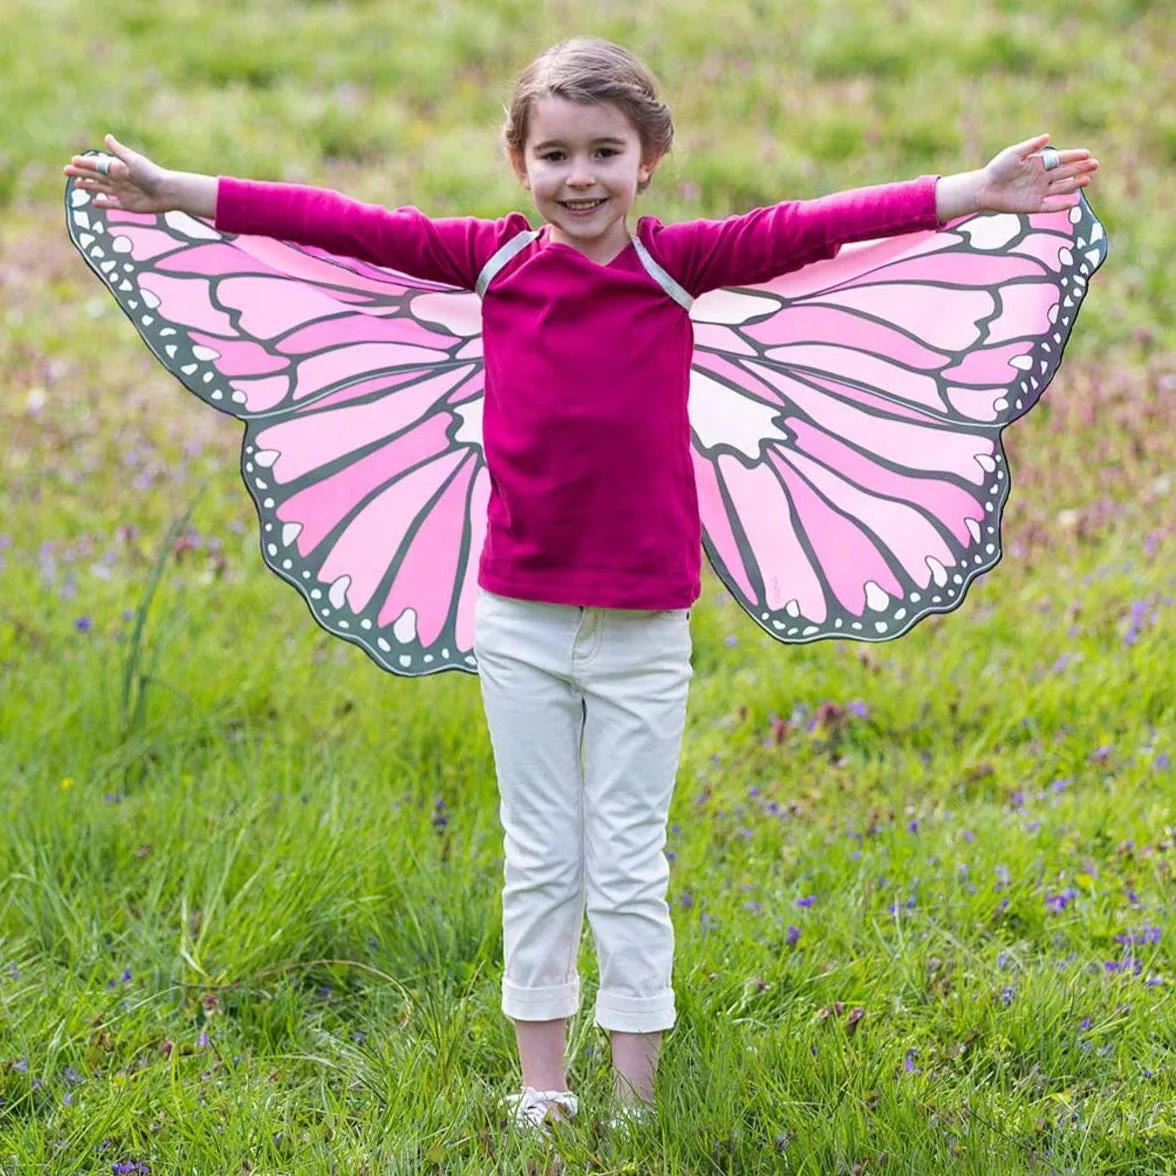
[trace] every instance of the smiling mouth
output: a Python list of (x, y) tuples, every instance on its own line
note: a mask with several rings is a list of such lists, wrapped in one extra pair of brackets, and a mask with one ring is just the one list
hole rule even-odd
[(591, 200), (561, 201), (561, 206), (572, 212), (590, 212), (605, 203), (605, 197)]

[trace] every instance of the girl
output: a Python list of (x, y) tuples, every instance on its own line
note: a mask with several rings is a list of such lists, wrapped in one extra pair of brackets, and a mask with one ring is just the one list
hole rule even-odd
[(506, 155), (544, 223), (536, 233), (524, 218), (431, 220), (415, 209), (367, 207), (326, 190), (167, 171), (108, 136), (109, 156), (78, 156), (64, 169), (104, 207), (140, 212), (180, 211), (215, 220), (218, 229), (310, 244), (482, 294), (486, 375), (483, 440), (491, 487), (476, 620), (476, 653), (499, 785), (505, 842), (503, 1011), (515, 1024), (524, 1091), (512, 1099), (517, 1122), (539, 1125), (577, 1111), (562, 1068), (566, 1026), (580, 1002), (576, 963), (585, 906), (594, 935), (601, 974), (594, 1020), (610, 1035), (617, 1098), (624, 1113), (649, 1113), (662, 1034), (675, 1023), (665, 834), (692, 672), (688, 612), (700, 589), (700, 525), (686, 411), (692, 332), (686, 309), (694, 297), (718, 287), (752, 285), (834, 254), (843, 243), (929, 228), (974, 211), (1049, 212), (1072, 206), (1098, 166), (1086, 150), (1055, 151), (1044, 134), (1005, 149), (982, 169), (780, 204), (723, 220), (670, 225), (642, 217), (631, 230), (629, 212), (672, 145), (673, 124), (646, 67), (615, 44), (580, 37), (547, 50), (519, 76), (504, 129)]

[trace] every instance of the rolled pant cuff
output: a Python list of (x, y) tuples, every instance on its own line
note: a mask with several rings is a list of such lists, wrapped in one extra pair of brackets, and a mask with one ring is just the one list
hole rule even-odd
[(646, 998), (636, 998), (602, 992), (598, 993), (595, 1012), (595, 1023), (607, 1031), (647, 1033), (671, 1029), (675, 1023), (676, 1017), (673, 989), (669, 989), (657, 996)]
[(580, 986), (578, 979), (565, 984), (536, 988), (524, 988), (502, 981), (502, 1011), (511, 1020), (534, 1021), (547, 1021), (571, 1017), (578, 1011), (580, 1002)]

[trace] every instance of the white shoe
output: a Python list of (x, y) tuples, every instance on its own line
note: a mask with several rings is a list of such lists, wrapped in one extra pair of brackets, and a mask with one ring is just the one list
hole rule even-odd
[(503, 1102), (510, 1110), (511, 1121), (514, 1125), (537, 1130), (539, 1134), (547, 1136), (549, 1123), (572, 1120), (578, 1111), (578, 1097), (569, 1091), (540, 1091), (527, 1086), (521, 1094), (508, 1095)]
[(639, 1104), (627, 1105), (622, 1103), (614, 1115), (608, 1120), (608, 1128), (613, 1131), (624, 1130), (633, 1130), (641, 1126), (654, 1124), (658, 1121), (655, 1107), (651, 1104)]

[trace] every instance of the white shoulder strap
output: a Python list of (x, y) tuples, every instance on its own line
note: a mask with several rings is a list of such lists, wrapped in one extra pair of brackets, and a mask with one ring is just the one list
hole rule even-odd
[(652, 256), (638, 235), (633, 234), (632, 239), (637, 254), (647, 273), (665, 292), (673, 300), (689, 313), (694, 300), (689, 294)]
[(539, 230), (524, 230), (512, 237), (501, 246), (484, 265), (476, 281), (475, 290), (479, 297), (484, 297), (491, 282), (512, 258), (539, 236)]
[[(490, 284), (507, 263), (539, 236), (539, 230), (525, 230), (506, 241), (484, 265), (476, 281), (475, 290), (479, 297), (484, 297)], [(694, 300), (682, 286), (655, 260), (639, 237), (634, 234), (631, 239), (643, 268), (673, 301), (689, 313)]]

